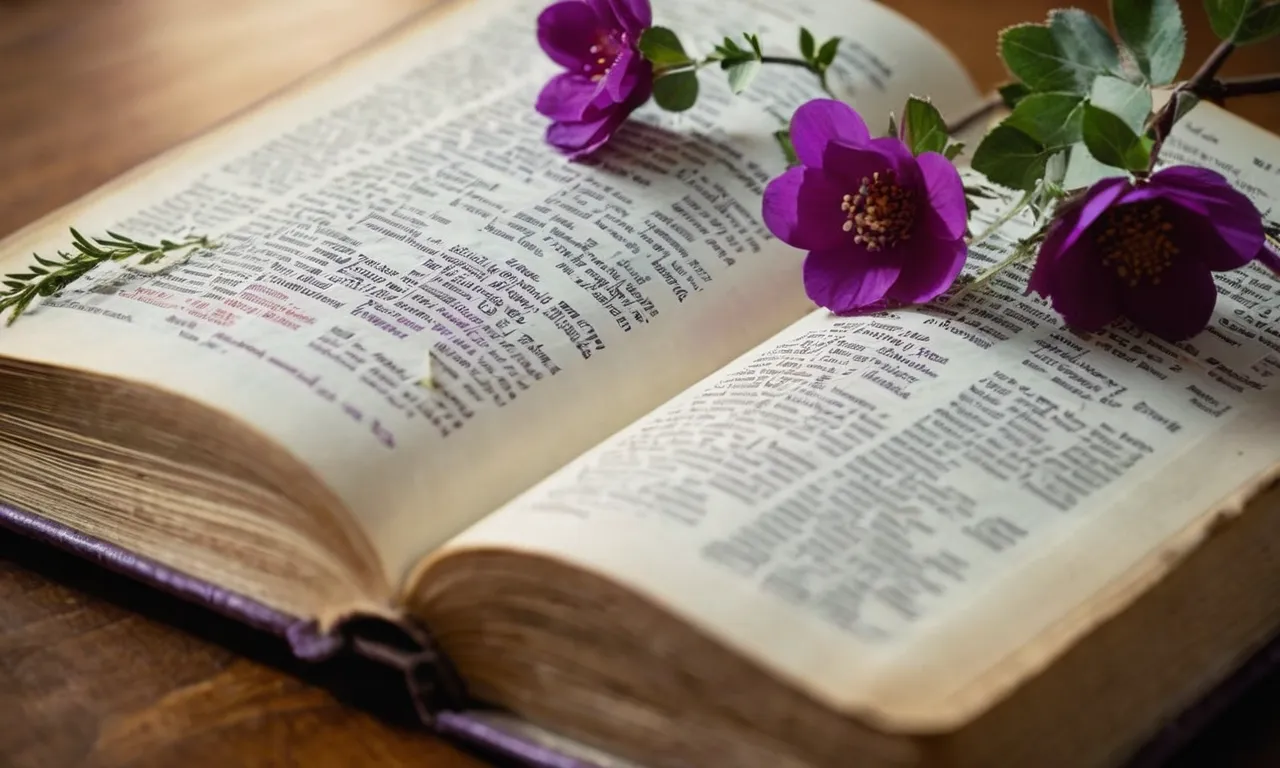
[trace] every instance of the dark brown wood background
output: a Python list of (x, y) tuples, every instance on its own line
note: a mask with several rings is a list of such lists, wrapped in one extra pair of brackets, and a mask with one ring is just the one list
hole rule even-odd
[[(0, 533), (0, 766), (18, 768), (81, 766), (201, 766), (353, 765), (458, 767), (483, 765), (480, 759), (407, 728), (405, 701), (384, 698), (395, 687), (381, 670), (351, 666), (305, 668), (291, 660), (282, 647), (256, 634), (16, 536)], [(433, 0), (0, 0), (0, 236), (69, 201), (153, 155), (211, 126), (430, 6)], [(999, 83), (1003, 74), (995, 54), (995, 32), (1008, 24), (1038, 19), (1057, 3), (1046, 0), (888, 0), (948, 43), (984, 87)], [(1219, 720), (1179, 761), (1178, 767), (1269, 768), (1280, 765), (1280, 677), (1263, 683)], [(1244, 51), (1228, 66), (1227, 75), (1280, 70), (1280, 43)], [(1213, 44), (1198, 2), (1184, 2), (1191, 28), (1189, 65), (1201, 61)], [(1241, 102), (1232, 108), (1272, 130), (1280, 131), (1280, 95)], [(1106, 0), (1084, 0), (1076, 4), (1102, 14)]]

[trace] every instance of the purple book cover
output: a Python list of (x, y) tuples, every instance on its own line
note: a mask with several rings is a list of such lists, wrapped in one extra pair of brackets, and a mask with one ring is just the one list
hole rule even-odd
[[(397, 627), (405, 638), (400, 641), (377, 640), (339, 628), (331, 634), (320, 633), (313, 622), (288, 616), (258, 602), (202, 581), (46, 518), (0, 504), (0, 526), (55, 547), (284, 640), (295, 657), (308, 662), (321, 662), (342, 653), (352, 653), (392, 667), (402, 673), (421, 722), (442, 736), (532, 768), (636, 768), (640, 767), (545, 733), (504, 715), (468, 702), (463, 684), (447, 660), (435, 650), (427, 630), (412, 625)], [(1260, 651), (1190, 709), (1164, 726), (1128, 763), (1128, 768), (1155, 768), (1165, 763), (1250, 687), (1280, 665), (1280, 638)]]

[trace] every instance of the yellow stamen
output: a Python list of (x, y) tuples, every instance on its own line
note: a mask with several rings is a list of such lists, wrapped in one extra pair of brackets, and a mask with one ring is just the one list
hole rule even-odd
[(846, 213), (846, 220), (842, 226), (843, 232), (857, 231), (853, 242), (864, 246), (870, 251), (882, 251), (909, 239), (914, 224), (916, 208), (915, 192), (898, 185), (895, 171), (876, 172), (870, 177), (863, 177), (856, 193), (843, 195), (840, 209)]
[(1113, 269), (1118, 277), (1132, 288), (1144, 282), (1159, 286), (1162, 274), (1180, 251), (1169, 238), (1174, 224), (1164, 220), (1164, 212), (1159, 202), (1145, 201), (1110, 209), (1105, 213), (1095, 241), (1102, 254), (1103, 265)]

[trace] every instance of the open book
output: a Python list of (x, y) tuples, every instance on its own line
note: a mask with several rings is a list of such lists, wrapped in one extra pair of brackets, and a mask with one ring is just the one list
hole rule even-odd
[[(218, 246), (160, 274), (101, 271), (0, 330), (0, 519), (285, 635), (305, 657), (353, 647), (404, 665), (436, 727), (546, 765), (757, 766), (1094, 766), (1124, 761), (1280, 631), (1277, 476), (1280, 416), (1280, 285), (1259, 267), (1222, 276), (1214, 326), (1177, 346), (1121, 328), (1079, 337), (1010, 277), (960, 300), (855, 319), (815, 311), (801, 291), (800, 254), (771, 238), (759, 219), (761, 189), (786, 163), (772, 135), (819, 87), (808, 72), (774, 67), (736, 98), (718, 78), (705, 78), (698, 107), (676, 116), (646, 107), (595, 160), (572, 164), (546, 147), (533, 98), (554, 69), (533, 39), (539, 3), (482, 0), (441, 6), (375, 48), (23, 230), (0, 245), (5, 273), (67, 245), (67, 227), (141, 237), (208, 232)], [(657, 15), (700, 49), (742, 28), (789, 40), (799, 24), (844, 38), (831, 84), (874, 123), (918, 93), (955, 118), (984, 102), (957, 62), (922, 30), (880, 5), (683, 0), (662, 4)], [(1267, 210), (1280, 186), (1254, 159), (1280, 155), (1280, 140), (1208, 105), (1181, 123), (1167, 156), (1220, 169)], [(970, 254), (971, 273), (1000, 258), (1023, 221)], [(374, 642), (360, 633), (385, 621), (410, 639)], [(465, 699), (446, 685), (453, 671), (465, 682)], [(978, 219), (992, 221), (1005, 203), (995, 199)]]

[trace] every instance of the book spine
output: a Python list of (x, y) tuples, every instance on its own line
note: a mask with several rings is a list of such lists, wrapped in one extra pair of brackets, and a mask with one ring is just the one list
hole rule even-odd
[(451, 662), (439, 651), (427, 629), (411, 619), (391, 620), (358, 615), (349, 616), (329, 631), (321, 631), (315, 621), (291, 616), (262, 603), (81, 532), (40, 515), (0, 504), (0, 527), (42, 542), (139, 582), (285, 640), (294, 656), (306, 662), (322, 662), (347, 651), (400, 671), (421, 721), (434, 729), (438, 712), (467, 708), (465, 687)]

